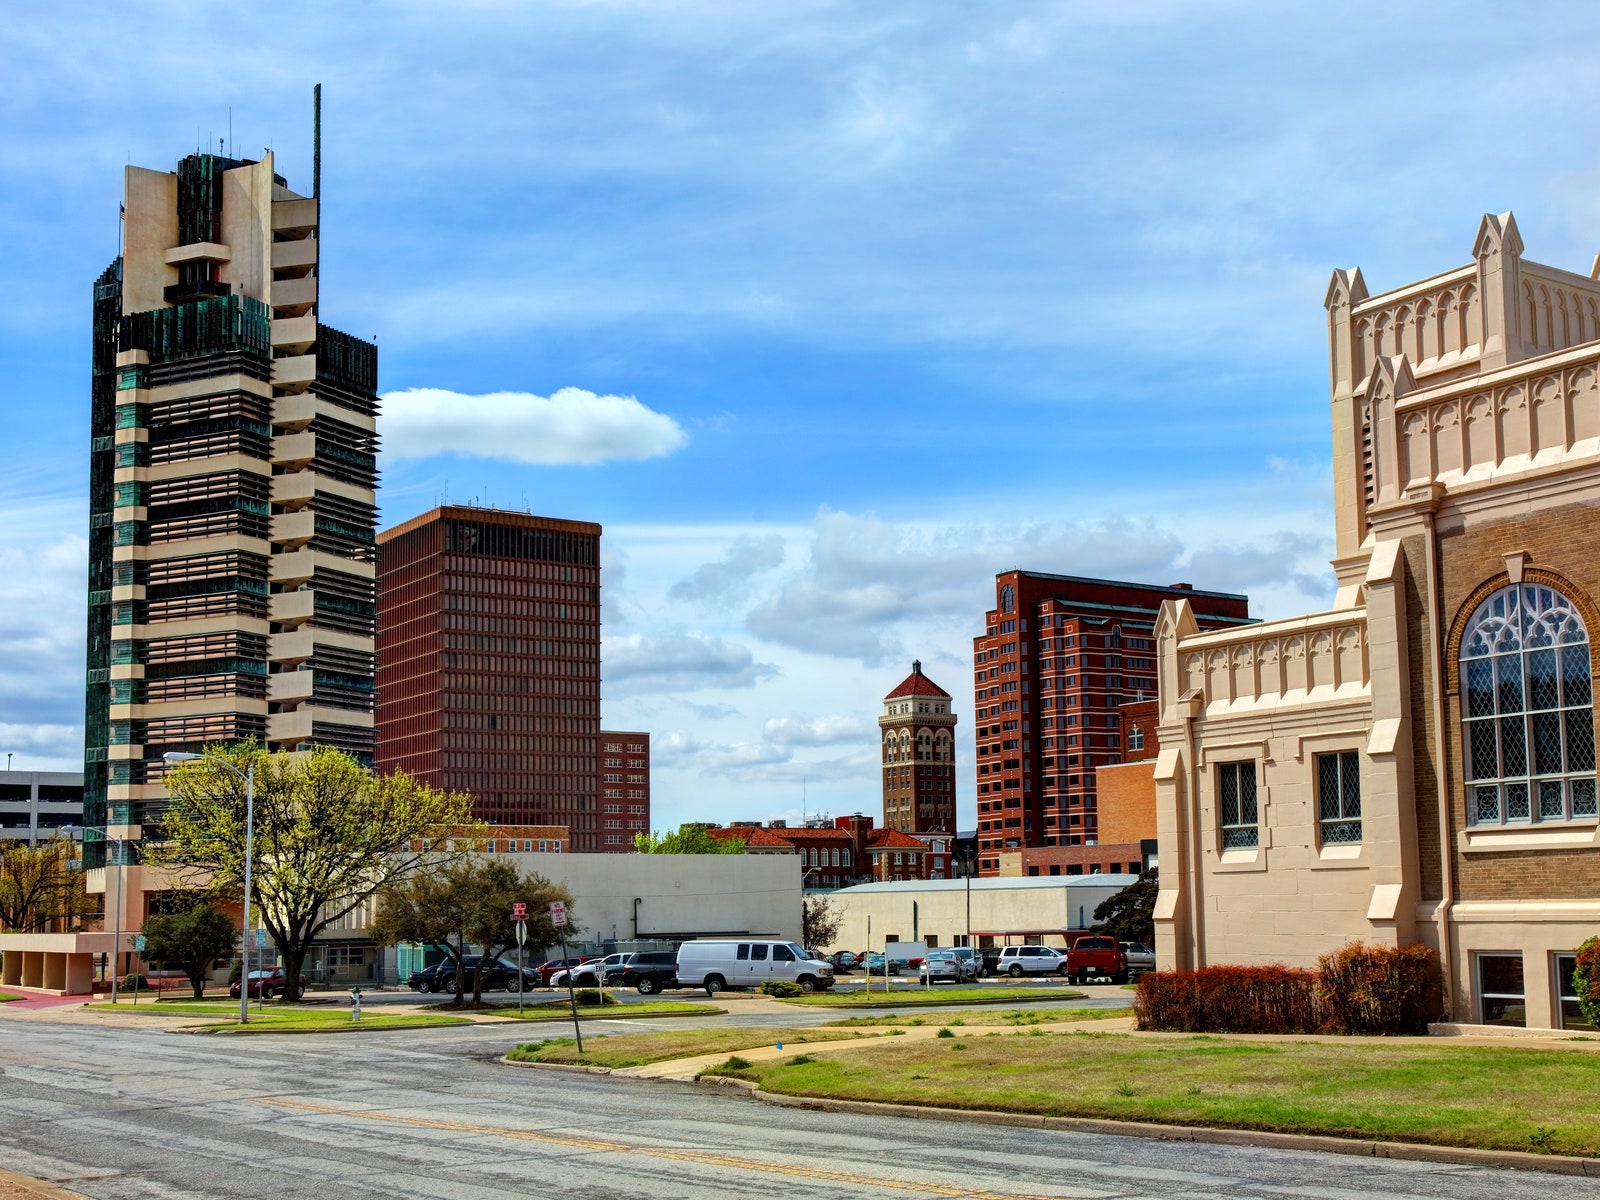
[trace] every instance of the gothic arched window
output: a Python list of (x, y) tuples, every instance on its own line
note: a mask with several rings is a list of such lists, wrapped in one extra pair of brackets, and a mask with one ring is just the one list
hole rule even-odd
[(1130, 729), (1128, 736), (1128, 747), (1130, 751), (1142, 751), (1144, 748), (1144, 732), (1142, 727), (1135, 726)]
[(1014, 611), (1015, 605), (1015, 589), (1011, 584), (1005, 584), (1000, 591), (1000, 612), (1005, 613), (1010, 613)]
[(1476, 825), (1585, 819), (1597, 817), (1594, 722), (1589, 640), (1583, 619), (1570, 600), (1552, 587), (1526, 583), (1504, 588), (1487, 597), (1473, 613), (1462, 637), (1460, 661), (1463, 737), (1469, 820)]

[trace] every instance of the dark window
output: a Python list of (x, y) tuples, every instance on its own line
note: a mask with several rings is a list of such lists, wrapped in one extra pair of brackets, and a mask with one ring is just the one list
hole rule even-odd
[(768, 953), (769, 947), (764, 944), (753, 944), (750, 949), (751, 950), (750, 957), (752, 961), (766, 961), (768, 957)]
[(1479, 991), (1480, 1019), (1483, 1024), (1521, 1027), (1526, 1025), (1526, 1013), (1523, 958), (1521, 954), (1480, 954), (1477, 960)]

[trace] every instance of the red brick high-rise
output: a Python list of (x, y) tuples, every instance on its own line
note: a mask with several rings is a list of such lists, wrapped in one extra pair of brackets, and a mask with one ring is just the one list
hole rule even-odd
[(1247, 596), (1197, 591), (1188, 585), (1154, 586), (1012, 570), (996, 576), (996, 608), (987, 613), (985, 634), (974, 638), (979, 874), (998, 874), (1000, 852), (1024, 847), (1085, 845), (1097, 843), (1095, 766), (1122, 761), (1121, 705), (1156, 697), (1154, 622), (1163, 599), (1188, 599), (1201, 629), (1225, 629), (1250, 623)]
[(574, 852), (632, 848), (604, 843), (599, 806), (600, 630), (599, 525), (475, 507), (445, 506), (428, 512), (378, 535), (378, 764), (381, 771), (401, 767), (433, 786), (472, 793), (475, 816), (497, 825), (568, 825)]
[(632, 850), (634, 834), (650, 832), (650, 774), (649, 733), (604, 731), (600, 733), (600, 788), (602, 815), (602, 848), (609, 851)]

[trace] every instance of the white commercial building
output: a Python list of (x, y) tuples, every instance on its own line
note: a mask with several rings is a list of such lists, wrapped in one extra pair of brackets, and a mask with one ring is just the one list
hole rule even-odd
[(1136, 875), (1103, 874), (1090, 876), (1052, 876), (884, 882), (856, 886), (830, 893), (827, 898), (841, 917), (840, 932), (832, 944), (819, 949), (881, 950), (890, 941), (921, 941), (943, 947), (968, 945), (969, 930), (974, 945), (1039, 944), (1061, 946), (1094, 925), (1094, 910), (1107, 899), (1138, 880)]

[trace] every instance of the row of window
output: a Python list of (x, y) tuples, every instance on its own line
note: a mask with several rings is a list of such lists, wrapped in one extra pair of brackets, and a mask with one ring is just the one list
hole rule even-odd
[[(1362, 839), (1359, 751), (1341, 751), (1314, 756), (1313, 768), (1316, 791), (1320, 845), (1359, 843)], [(1255, 762), (1227, 762), (1216, 767), (1217, 806), (1221, 848), (1225, 850), (1255, 849), (1260, 843), (1260, 815)]]

